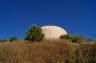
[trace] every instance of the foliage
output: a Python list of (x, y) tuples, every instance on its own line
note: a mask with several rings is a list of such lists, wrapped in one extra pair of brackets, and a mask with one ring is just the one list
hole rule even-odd
[(7, 42), (7, 39), (6, 38), (2, 38), (1, 40), (0, 38), (0, 42)]
[(76, 63), (76, 59), (75, 61), (76, 57), (75, 52), (77, 48), (77, 45), (75, 43), (74, 45), (72, 44), (70, 45), (69, 43), (70, 47), (70, 52), (67, 62), (64, 63)]
[(78, 63), (96, 63), (96, 44), (92, 43), (94, 44), (89, 43), (91, 44), (88, 43), (83, 44), (79, 45), (76, 51), (76, 58), (77, 56), (76, 61)]
[(44, 36), (44, 35), (42, 31), (41, 27), (40, 27), (36, 25), (32, 25), (31, 27), (26, 34), (25, 39), (26, 40), (36, 41), (40, 41), (43, 40)]
[(88, 62), (92, 63), (96, 63), (96, 43), (92, 45), (90, 51), (89, 55), (90, 57), (90, 61)]
[(96, 41), (94, 39), (90, 38), (89, 38), (85, 41), (87, 42), (91, 42)]
[(11, 42), (19, 40), (17, 37), (13, 36), (14, 37), (10, 37), (9, 41)]
[(70, 42), (79, 43), (83, 42), (84, 41), (84, 37), (80, 35), (61, 35), (60, 38), (61, 39), (69, 40)]

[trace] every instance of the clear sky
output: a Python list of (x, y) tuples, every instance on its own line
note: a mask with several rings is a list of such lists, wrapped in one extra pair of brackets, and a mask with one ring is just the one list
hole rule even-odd
[(95, 29), (96, 25), (96, 0), (0, 0), (0, 38), (9, 38), (11, 36), (16, 36), (20, 38), (21, 39), (25, 38), (24, 37), (24, 35), (28, 27), (32, 25), (31, 24), (44, 25), (48, 24), (49, 25), (57, 25), (65, 28), (68, 33), (71, 34), (83, 35), (84, 36), (96, 39), (96, 27)]

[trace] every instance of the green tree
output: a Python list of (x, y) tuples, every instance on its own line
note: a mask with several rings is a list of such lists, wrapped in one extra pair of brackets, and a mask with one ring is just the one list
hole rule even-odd
[(78, 43), (83, 42), (85, 38), (83, 36), (79, 35), (62, 35), (61, 34), (60, 39), (64, 39), (70, 41), (71, 42)]
[(28, 32), (26, 32), (25, 40), (38, 41), (39, 41), (43, 40), (44, 36), (43, 32), (42, 31), (41, 27), (40, 27), (36, 25), (32, 25), (30, 29), (29, 28)]
[(13, 36), (12, 38), (11, 36), (9, 40), (10, 42), (19, 40), (17, 37)]
[(7, 39), (6, 38), (2, 38), (1, 40), (0, 38), (0, 42), (7, 42)]

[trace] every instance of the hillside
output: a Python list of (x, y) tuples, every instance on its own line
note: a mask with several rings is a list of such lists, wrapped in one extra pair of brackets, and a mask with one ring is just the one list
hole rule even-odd
[[(0, 43), (0, 63), (83, 63), (81, 62), (85, 63), (92, 62), (87, 59), (91, 59), (89, 57), (87, 58), (86, 56), (89, 51), (90, 53), (90, 48), (92, 47), (89, 47), (89, 44), (85, 44), (81, 44), (80, 46), (78, 45), (69, 43), (63, 40), (45, 40), (47, 41), (37, 42), (33, 42), (33, 43), (26, 41), (20, 41), (12, 42)], [(86, 52), (86, 55), (85, 56), (81, 54), (81, 52), (85, 54)], [(94, 61), (96, 63), (96, 61), (94, 60), (92, 60), (92, 56), (93, 57), (92, 55), (91, 60)], [(93, 50), (96, 50), (96, 48), (93, 48)], [(94, 45), (92, 44), (90, 44), (90, 45)], [(94, 54), (96, 54), (95, 51)], [(95, 55), (94, 58), (96, 58)], [(86, 57), (86, 61), (85, 59)], [(87, 49), (84, 49), (85, 48)]]

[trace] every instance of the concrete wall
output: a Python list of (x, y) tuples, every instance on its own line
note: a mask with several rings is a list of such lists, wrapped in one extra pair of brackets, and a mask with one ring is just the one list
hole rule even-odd
[(43, 31), (44, 35), (45, 33), (45, 38), (48, 39), (60, 39), (58, 38), (62, 35), (66, 35), (67, 33), (63, 28), (56, 26), (45, 26), (41, 27)]

